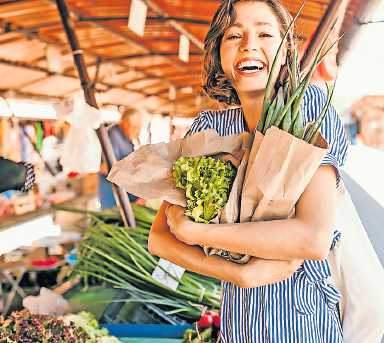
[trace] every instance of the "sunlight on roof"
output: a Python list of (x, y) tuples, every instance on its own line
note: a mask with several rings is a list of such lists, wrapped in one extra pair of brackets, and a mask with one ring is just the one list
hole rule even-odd
[(48, 103), (34, 102), (23, 100), (8, 99), (8, 103), (13, 115), (17, 117), (25, 118), (52, 119), (57, 119), (57, 115), (55, 110), (52, 104)]

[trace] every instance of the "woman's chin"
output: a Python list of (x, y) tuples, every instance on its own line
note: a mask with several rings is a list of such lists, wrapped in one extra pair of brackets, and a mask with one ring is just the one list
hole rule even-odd
[(264, 83), (260, 83), (262, 84), (254, 84), (246, 86), (241, 87), (237, 87), (236, 90), (238, 94), (253, 94), (257, 95), (260, 93), (264, 94), (266, 88), (266, 84)]

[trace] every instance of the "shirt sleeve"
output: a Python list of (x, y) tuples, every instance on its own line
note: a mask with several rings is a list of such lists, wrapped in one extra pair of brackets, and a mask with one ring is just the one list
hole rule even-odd
[[(320, 129), (320, 132), (329, 145), (328, 150), (321, 164), (324, 165), (332, 165), (335, 169), (337, 177), (336, 180), (336, 184), (338, 187), (341, 177), (341, 168), (344, 164), (347, 156), (348, 148), (348, 144), (343, 124), (341, 119), (334, 107), (330, 105)], [(304, 122), (307, 123), (316, 120), (320, 115), (327, 101), (327, 97), (323, 90), (317, 86), (311, 85), (307, 91), (304, 100)]]
[(133, 146), (133, 145), (131, 141), (127, 138), (125, 137), (123, 132), (121, 130), (116, 124), (115, 126), (111, 127), (108, 131), (109, 136), (116, 159), (116, 160), (120, 160), (124, 158), (134, 151)]
[(200, 112), (199, 114), (194, 120), (191, 126), (185, 135), (184, 138), (194, 134), (208, 129), (211, 128), (211, 127), (209, 119), (208, 114), (207, 112)]

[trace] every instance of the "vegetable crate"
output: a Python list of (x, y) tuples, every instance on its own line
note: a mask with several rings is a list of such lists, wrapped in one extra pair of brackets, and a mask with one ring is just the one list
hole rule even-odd
[(180, 343), (185, 331), (191, 327), (191, 325), (185, 324), (174, 325), (168, 324), (107, 324), (102, 326), (107, 328), (110, 334), (119, 338), (122, 342), (131, 343)]

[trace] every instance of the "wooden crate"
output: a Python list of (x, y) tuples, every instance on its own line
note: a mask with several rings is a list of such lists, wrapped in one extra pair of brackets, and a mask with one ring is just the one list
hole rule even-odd
[(25, 195), (12, 197), (12, 203), (14, 207), (14, 211), (16, 215), (21, 215), (36, 210), (36, 203), (35, 198), (33, 192), (29, 192)]

